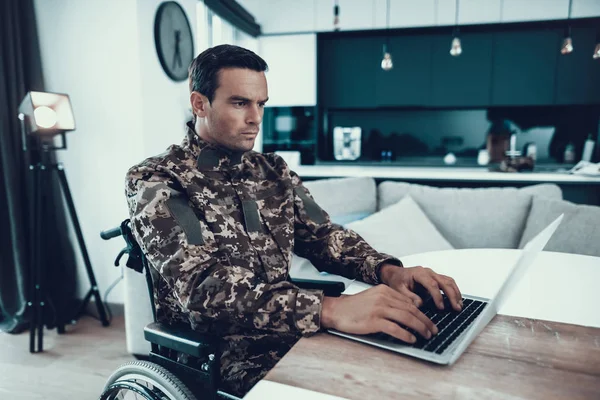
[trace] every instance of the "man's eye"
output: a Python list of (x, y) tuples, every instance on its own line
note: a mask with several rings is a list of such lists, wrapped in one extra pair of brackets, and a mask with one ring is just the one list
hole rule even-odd
[(265, 107), (265, 103), (259, 103), (259, 107), (264, 108)]
[(234, 105), (241, 107), (245, 106), (246, 102), (242, 102), (244, 101), (240, 102), (235, 102)]

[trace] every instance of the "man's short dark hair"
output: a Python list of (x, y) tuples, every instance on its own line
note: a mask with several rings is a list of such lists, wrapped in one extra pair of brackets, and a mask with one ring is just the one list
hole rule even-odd
[(219, 70), (226, 68), (243, 68), (253, 70), (259, 72), (263, 72), (268, 69), (268, 65), (260, 56), (249, 50), (238, 46), (230, 45), (218, 45), (204, 51), (195, 58), (190, 65), (189, 70), (189, 83), (190, 93), (195, 90), (208, 98), (209, 102), (213, 101), (216, 90), (219, 84)]

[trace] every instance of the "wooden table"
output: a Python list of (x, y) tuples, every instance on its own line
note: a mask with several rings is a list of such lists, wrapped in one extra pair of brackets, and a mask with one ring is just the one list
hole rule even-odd
[[(600, 258), (542, 252), (500, 312), (521, 316), (497, 315), (463, 355), (453, 366), (440, 366), (325, 333), (301, 339), (264, 379), (350, 399), (450, 398), (463, 399), (600, 399), (600, 291), (596, 290), (600, 277)], [(453, 276), (465, 293), (489, 297), (494, 294), (518, 254), (516, 250), (462, 250), (426, 254), (403, 258), (405, 265), (421, 264)], [(571, 324), (532, 319), (542, 315)], [(520, 310), (510, 303), (516, 299), (522, 302)], [(574, 325), (578, 322), (591, 326)]]

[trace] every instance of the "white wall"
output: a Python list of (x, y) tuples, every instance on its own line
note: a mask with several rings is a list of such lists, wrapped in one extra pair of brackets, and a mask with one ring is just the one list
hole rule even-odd
[[(180, 143), (183, 137), (185, 122), (191, 118), (191, 113), (189, 99), (189, 88), (187, 80), (179, 83), (172, 81), (163, 71), (156, 53), (153, 34), (155, 13), (162, 0), (137, 0), (137, 19), (139, 43), (139, 54), (143, 116), (144, 155), (149, 156), (163, 152), (171, 144)], [(195, 36), (196, 30), (196, 12), (197, 0), (179, 0), (177, 1), (184, 9)], [(205, 49), (194, 49), (196, 54)]]
[(257, 53), (267, 62), (269, 69), (266, 75), (269, 89), (269, 101), (266, 106), (316, 106), (316, 34), (308, 34), (267, 36), (260, 38)]
[[(154, 15), (161, 0), (35, 0), (35, 7), (46, 89), (70, 94), (78, 130), (68, 134), (69, 149), (58, 155), (64, 164), (85, 240), (101, 293), (121, 274), (113, 265), (114, 258), (125, 243), (121, 240), (103, 241), (99, 236), (100, 231), (115, 226), (129, 215), (124, 194), (124, 176), (129, 167), (149, 156), (162, 152), (169, 144), (181, 142), (183, 135), (183, 125), (188, 115), (189, 104), (187, 82), (175, 83), (164, 74), (155, 51), (153, 32)], [(187, 13), (192, 29), (196, 30), (196, 8), (199, 3), (195, 0), (178, 0)], [(79, 260), (79, 295), (86, 294), (89, 286), (82, 260)], [(112, 302), (123, 302), (122, 284), (115, 288), (108, 298)]]
[[(68, 150), (59, 152), (59, 158), (64, 163), (73, 198), (101, 294), (120, 273), (113, 265), (113, 260), (123, 243), (106, 243), (98, 236), (101, 230), (113, 227), (128, 215), (123, 189), (124, 175), (128, 168), (143, 156), (143, 143), (142, 128), (141, 79), (139, 71), (138, 31), (135, 0), (112, 1), (94, 0), (35, 0), (35, 7), (46, 90), (70, 94), (76, 122), (76, 131), (68, 133)], [(81, 259), (79, 261), (79, 294), (83, 295), (89, 288), (89, 282)], [(118, 301), (122, 298), (119, 288), (108, 299)], [(72, 243), (78, 243), (72, 233)]]

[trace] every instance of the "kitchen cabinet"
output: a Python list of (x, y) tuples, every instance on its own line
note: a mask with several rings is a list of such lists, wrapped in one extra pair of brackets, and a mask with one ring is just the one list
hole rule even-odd
[[(547, 20), (566, 19), (568, 15), (569, 0), (503, 0), (501, 6), (501, 22), (534, 21)], [(583, 0), (584, 2), (590, 0)]]
[(461, 0), (459, 6), (459, 25), (477, 24), (496, 23), (500, 22), (502, 15), (502, 10), (501, 10), (504, 0), (487, 0), (483, 1), (479, 0)]
[[(341, 31), (360, 30), (366, 30), (379, 28), (374, 23), (375, 4), (371, 1), (339, 0), (340, 18), (340, 22), (339, 26)], [(334, 1), (315, 0), (314, 4), (315, 10), (315, 27), (316, 31), (325, 32), (329, 32), (334, 30), (333, 23), (334, 16), (333, 12), (334, 8)]]
[(316, 33), (279, 36), (264, 36), (259, 38), (259, 54), (267, 62), (269, 69), (266, 74), (269, 91), (269, 101), (266, 105), (270, 107), (281, 106), (314, 106), (316, 102)]
[(596, 31), (592, 28), (572, 28), (572, 35), (574, 51), (567, 55), (562, 55), (558, 57), (557, 75), (556, 84), (556, 103), (561, 105), (568, 104), (589, 104), (591, 103), (600, 104), (600, 60), (596, 60), (592, 58), (592, 53), (595, 46), (595, 39)]
[(377, 68), (375, 74), (376, 95), (375, 99), (378, 106), (426, 106), (430, 104), (431, 84), (432, 52), (431, 54), (432, 35), (408, 35), (389, 38), (388, 50), (392, 54), (393, 68), (388, 71), (381, 70), (381, 61), (383, 54), (383, 44), (386, 38), (381, 38), (377, 44), (379, 51), (376, 61)]
[(559, 54), (559, 30), (524, 30), (523, 31), (501, 32), (494, 33), (492, 76), (492, 105), (549, 105), (554, 103), (555, 81), (557, 62)]
[(318, 54), (318, 94), (319, 104), (327, 108), (371, 108), (375, 106), (374, 100), (376, 91), (374, 79), (381, 60), (381, 40), (374, 37), (327, 37), (318, 40), (317, 50)]
[[(417, 1), (411, 0), (390, 0), (390, 14), (389, 18), (390, 22), (390, 28), (398, 28), (422, 26), (431, 26), (436, 25), (436, 6), (437, 0), (421, 0)], [(385, 3), (382, 1), (381, 13), (384, 18), (386, 17), (386, 12)]]
[(493, 33), (471, 33), (460, 36), (463, 49), (463, 53), (457, 57), (452, 57), (449, 53), (452, 37), (448, 35), (438, 35), (433, 38), (432, 55), (431, 98), (431, 105), (437, 107), (484, 107), (489, 105), (491, 100), (492, 63)]

